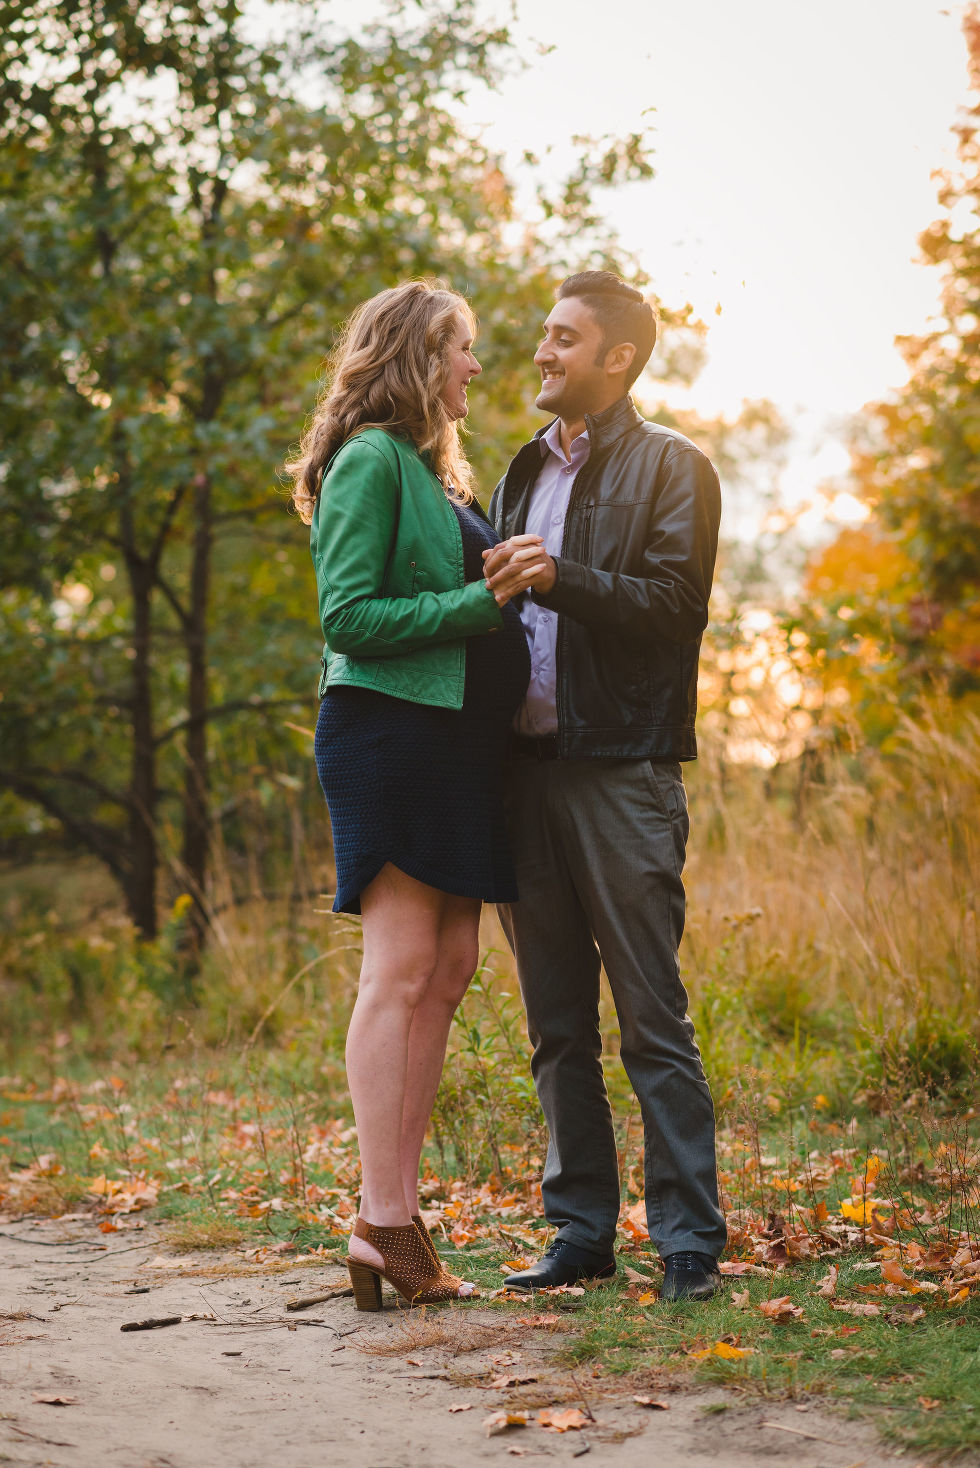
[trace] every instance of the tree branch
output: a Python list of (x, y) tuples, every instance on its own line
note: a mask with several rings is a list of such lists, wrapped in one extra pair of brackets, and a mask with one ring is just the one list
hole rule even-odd
[(125, 885), (129, 872), (122, 853), (122, 833), (99, 822), (87, 821), (65, 808), (53, 795), (35, 782), (0, 770), (0, 785), (21, 798), (38, 805), (56, 820), (104, 863), (121, 884)]
[(190, 626), (190, 619), (188, 611), (184, 608), (176, 594), (170, 586), (158, 573), (154, 579), (157, 586), (174, 611), (180, 623), (182, 631), (186, 634)]
[(76, 769), (50, 770), (27, 768), (17, 774), (29, 780), (45, 779), (57, 782), (63, 781), (89, 790), (103, 801), (125, 809), (129, 809), (129, 801), (125, 796), (112, 790), (86, 771)]
[(165, 509), (160, 525), (147, 558), (149, 564), (155, 573), (168, 535), (187, 488), (186, 481), (176, 486)]
[(229, 702), (209, 708), (204, 713), (193, 718), (184, 718), (168, 726), (154, 741), (157, 747), (191, 726), (209, 722), (214, 719), (230, 713), (246, 711), (259, 712), (278, 707), (295, 707), (305, 702), (305, 696), (298, 696), (261, 700), (242, 700)]

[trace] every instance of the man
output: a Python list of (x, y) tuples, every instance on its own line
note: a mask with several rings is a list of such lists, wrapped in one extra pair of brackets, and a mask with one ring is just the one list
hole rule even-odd
[(511, 1288), (531, 1289), (612, 1275), (620, 1193), (614, 1130), (602, 1073), (598, 1007), (600, 958), (608, 977), (619, 1020), (622, 1060), (640, 1104), (645, 1132), (645, 1191), (649, 1232), (664, 1261), (663, 1299), (704, 1298), (720, 1287), (717, 1260), (727, 1237), (717, 1195), (713, 1111), (677, 962), (686, 905), (681, 877), (688, 831), (687, 803), (679, 762), (697, 757), (694, 727), (698, 654), (706, 619), (720, 517), (719, 479), (708, 459), (685, 436), (642, 419), (628, 393), (656, 344), (656, 319), (640, 293), (612, 273), (588, 271), (564, 280), (534, 359), (542, 377), (537, 406), (554, 417), (517, 455), (494, 494), (490, 512), (503, 543), (484, 555), (487, 582), (498, 597), (526, 587), (522, 616), (532, 650), (532, 680), (517, 719), (507, 801), (521, 901), (500, 911), (517, 962), (533, 1048), (532, 1071), (551, 1137), (542, 1185), (545, 1213), (558, 1235), (542, 1260), (504, 1281)]

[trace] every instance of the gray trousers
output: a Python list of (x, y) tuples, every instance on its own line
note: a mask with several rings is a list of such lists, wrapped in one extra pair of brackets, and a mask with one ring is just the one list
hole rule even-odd
[(551, 1137), (542, 1183), (545, 1214), (563, 1240), (605, 1255), (613, 1246), (620, 1206), (620, 1188), (613, 1123), (602, 1072), (598, 1004), (601, 961), (608, 978), (620, 1026), (622, 1061), (639, 1103), (644, 1127), (645, 1193), (649, 1234), (663, 1256), (689, 1248), (717, 1257), (726, 1243), (726, 1226), (718, 1205), (713, 1108), (680, 976), (678, 952), (686, 915), (682, 876), (689, 825), (687, 801), (679, 764), (600, 759), (569, 761), (512, 760), (507, 773), (507, 809), (520, 901), (498, 909), (517, 964), (533, 1050), (532, 1073)]

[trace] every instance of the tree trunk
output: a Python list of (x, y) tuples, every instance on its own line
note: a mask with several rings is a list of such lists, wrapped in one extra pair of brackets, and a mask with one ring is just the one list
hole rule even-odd
[(153, 705), (150, 675), (151, 627), (150, 603), (152, 578), (144, 562), (133, 556), (127, 556), (133, 606), (132, 721), (132, 758), (129, 792), (129, 869), (125, 887), (127, 909), (134, 923), (145, 938), (152, 939), (157, 935), (156, 887), (159, 861), (155, 829), (156, 783), (156, 754), (153, 733)]
[(195, 480), (193, 506), (193, 536), (188, 615), (185, 625), (185, 642), (188, 661), (187, 726), (184, 788), (183, 863), (185, 878), (194, 903), (185, 935), (186, 947), (192, 951), (200, 949), (207, 926), (205, 894), (210, 844), (209, 775), (207, 738), (208, 686), (207, 643), (208, 609), (213, 534), (210, 478), (202, 472)]

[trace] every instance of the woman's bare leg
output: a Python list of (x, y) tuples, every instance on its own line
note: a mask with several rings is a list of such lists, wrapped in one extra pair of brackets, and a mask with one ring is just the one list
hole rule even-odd
[[(401, 1157), (401, 1140), (410, 1033), (415, 1011), (438, 964), (438, 931), (445, 894), (415, 880), (388, 864), (362, 893), (363, 959), (357, 998), (348, 1030), (346, 1053), (348, 1082), (354, 1110), (362, 1172), (361, 1215), (376, 1226), (408, 1225), (411, 1215), (404, 1193)], [(383, 1263), (378, 1251), (361, 1239), (351, 1238), (350, 1254), (378, 1267)]]
[(440, 1081), (452, 1018), (476, 970), (479, 952), (480, 901), (446, 895), (439, 929), (437, 966), (413, 1015), (409, 1038), (404, 1107), (402, 1116), (401, 1163), (404, 1196), (410, 1212), (420, 1212), (417, 1194), (421, 1152)]

